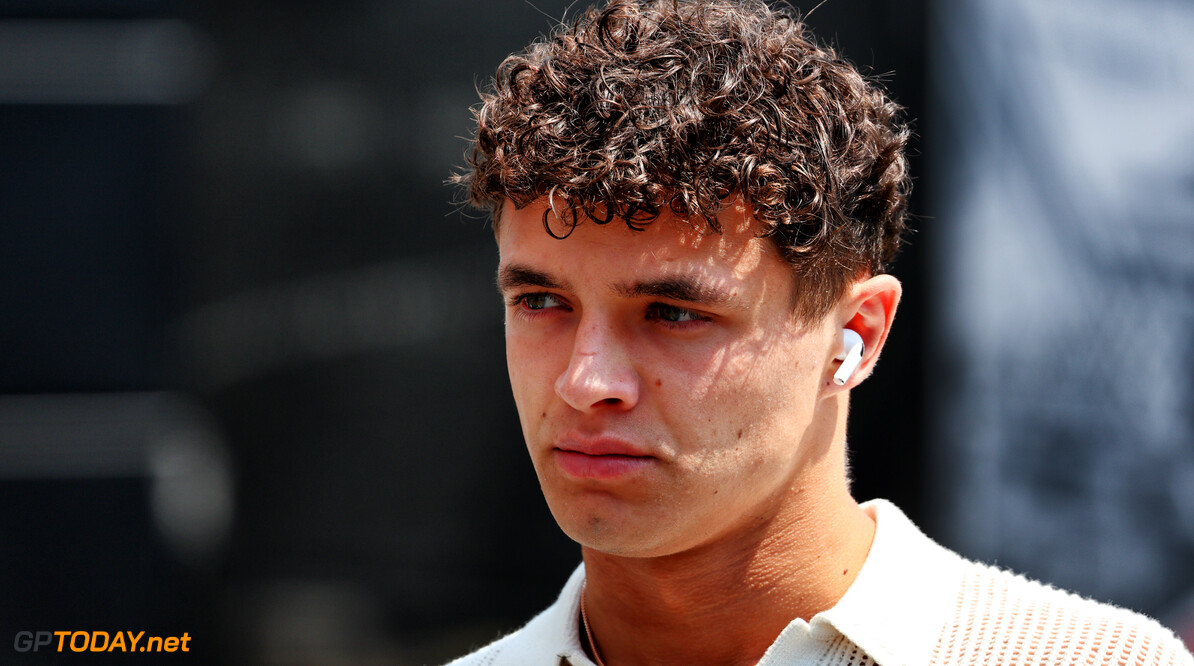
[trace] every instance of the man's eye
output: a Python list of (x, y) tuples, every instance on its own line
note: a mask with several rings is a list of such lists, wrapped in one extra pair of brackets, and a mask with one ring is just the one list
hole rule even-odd
[(670, 323), (685, 323), (705, 320), (706, 318), (690, 310), (662, 303), (655, 303), (650, 306), (648, 313), (648, 317)]
[(561, 306), (562, 304), (559, 298), (549, 293), (534, 293), (532, 294), (526, 294), (518, 297), (517, 302), (524, 306), (529, 310), (542, 310)]

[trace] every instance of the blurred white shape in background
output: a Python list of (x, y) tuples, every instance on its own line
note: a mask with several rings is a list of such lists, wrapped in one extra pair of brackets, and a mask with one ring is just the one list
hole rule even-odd
[(189, 399), (175, 392), (25, 395), (0, 396), (0, 481), (50, 479), (144, 479), (148, 481), (147, 503), (159, 535), (179, 560), (198, 566), (217, 556), (227, 541), (234, 517), (234, 483), (232, 467), (226, 447), (209, 416)]
[(152, 476), (151, 507), (156, 525), (176, 554), (192, 563), (207, 561), (224, 546), (231, 529), (233, 513), (233, 481), (227, 452), (218, 440), (205, 428), (189, 428), (165, 431), (153, 442), (149, 451), (149, 468)]
[(214, 66), (214, 51), (209, 41), (190, 24), (174, 19), (141, 19), (119, 20), (0, 20), (0, 104), (178, 104), (190, 101), (206, 86)]

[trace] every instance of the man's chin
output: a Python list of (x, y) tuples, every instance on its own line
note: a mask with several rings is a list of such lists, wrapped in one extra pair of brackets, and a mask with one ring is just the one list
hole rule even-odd
[(557, 522), (568, 537), (579, 544), (587, 554), (591, 552), (609, 556), (632, 558), (651, 558), (673, 554), (676, 550), (665, 536), (666, 532), (657, 525), (646, 525), (637, 521), (590, 514), (584, 517), (565, 517), (564, 521), (557, 515)]

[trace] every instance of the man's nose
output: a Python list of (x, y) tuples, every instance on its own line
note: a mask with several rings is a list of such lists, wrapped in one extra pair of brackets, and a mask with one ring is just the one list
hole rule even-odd
[(555, 390), (562, 399), (575, 409), (584, 412), (605, 408), (627, 410), (636, 406), (639, 395), (639, 378), (631, 360), (626, 345), (609, 322), (594, 318), (587, 321), (582, 319), (577, 330), (569, 365), (555, 382)]

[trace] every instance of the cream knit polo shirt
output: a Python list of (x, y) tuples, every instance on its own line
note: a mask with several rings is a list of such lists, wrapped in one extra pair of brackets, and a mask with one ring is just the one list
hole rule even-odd
[[(950, 666), (959, 664), (1052, 665), (1056, 664), (1194, 666), (1194, 659), (1172, 632), (1147, 617), (1116, 607), (1098, 603), (1001, 570), (964, 559), (927, 538), (897, 507), (881, 499), (861, 505), (877, 523), (876, 535), (862, 570), (836, 606), (813, 617), (810, 623), (797, 618), (784, 629), (759, 662), (759, 666)], [(453, 663), (449, 666), (594, 666), (582, 649), (578, 626), (580, 590), (585, 577), (583, 565), (573, 573), (556, 602), (521, 629)]]

